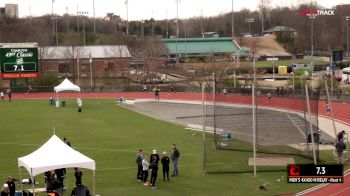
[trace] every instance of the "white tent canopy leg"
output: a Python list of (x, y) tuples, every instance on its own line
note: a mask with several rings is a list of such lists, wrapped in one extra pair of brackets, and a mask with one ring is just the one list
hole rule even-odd
[(96, 196), (96, 192), (95, 181), (95, 170), (93, 170), (93, 180), (92, 178), (93, 182), (93, 196)]
[(20, 185), (21, 195), (23, 196), (23, 191), (22, 178), (21, 171), (21, 167), (19, 167), (20, 183), (19, 181)]

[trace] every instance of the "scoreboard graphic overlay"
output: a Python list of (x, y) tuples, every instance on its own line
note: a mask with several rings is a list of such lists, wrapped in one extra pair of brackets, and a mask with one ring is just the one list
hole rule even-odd
[(38, 48), (37, 43), (0, 43), (0, 64), (1, 68), (0, 77), (4, 79), (21, 78), (35, 78), (39, 77), (38, 52)]
[(288, 165), (288, 183), (343, 183), (344, 179), (343, 174), (343, 165), (320, 165), (307, 164), (303, 165)]

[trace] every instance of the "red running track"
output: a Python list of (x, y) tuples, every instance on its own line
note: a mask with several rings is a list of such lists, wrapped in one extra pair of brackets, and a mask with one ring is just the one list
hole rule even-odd
[[(272, 98), (271, 102), (267, 103), (267, 97), (257, 97), (257, 104), (265, 107), (280, 108), (297, 111), (304, 111), (304, 103), (302, 99), (294, 98), (286, 98), (276, 97)], [(154, 94), (151, 92), (110, 92), (106, 93), (102, 92), (103, 93), (80, 93), (81, 98), (111, 98), (118, 99), (119, 97), (123, 97), (127, 99), (150, 99), (154, 98)], [(320, 189), (305, 195), (316, 196), (341, 196), (350, 195), (350, 175), (347, 175), (344, 179), (344, 183), (340, 184), (330, 184)], [(333, 102), (334, 117), (338, 120), (350, 125), (350, 103)], [(201, 101), (201, 93), (169, 93), (165, 92), (160, 94), (160, 99), (171, 100)], [(250, 96), (228, 94), (227, 96), (221, 95), (217, 95), (218, 102), (226, 103), (245, 104), (251, 104), (252, 100)], [(51, 97), (55, 97), (55, 93), (31, 93), (27, 94), (23, 93), (24, 94), (13, 94), (13, 99), (48, 99)], [(320, 115), (327, 116), (325, 105), (325, 101), (311, 101), (310, 105), (318, 106), (318, 111), (314, 109), (317, 107), (313, 107), (312, 113), (317, 113)], [(59, 97), (63, 98), (76, 98), (78, 93), (59, 93)], [(206, 98), (207, 102), (212, 100), (212, 95), (207, 93)]]
[(329, 184), (323, 187), (309, 193), (303, 194), (305, 196), (349, 196), (350, 194), (350, 175), (346, 175), (344, 178), (344, 182), (343, 183), (335, 184)]
[[(267, 97), (257, 97), (257, 104), (264, 107), (281, 108), (297, 111), (304, 111), (304, 100), (297, 98), (288, 98), (276, 97), (272, 98), (271, 102), (267, 103)], [(113, 98), (118, 99), (119, 97), (123, 97), (127, 99), (150, 99), (154, 98), (154, 94), (151, 92), (103, 92), (99, 93), (80, 93), (82, 98)], [(350, 103), (333, 102), (334, 117), (338, 120), (350, 125)], [(160, 99), (173, 100), (178, 100), (201, 101), (201, 93), (169, 93), (165, 92), (160, 95)], [(249, 96), (228, 94), (227, 96), (221, 95), (217, 95), (217, 101), (225, 103), (246, 104), (251, 104), (251, 97)], [(53, 93), (24, 93), (20, 94), (13, 94), (13, 99), (48, 99), (57, 96)], [(325, 105), (325, 101), (311, 101), (311, 113), (317, 113), (320, 115), (327, 116)], [(70, 98), (76, 98), (78, 93), (58, 93), (59, 97)], [(207, 93), (206, 98), (207, 102), (212, 100), (212, 95)], [(313, 106), (318, 106), (318, 111), (317, 108)]]

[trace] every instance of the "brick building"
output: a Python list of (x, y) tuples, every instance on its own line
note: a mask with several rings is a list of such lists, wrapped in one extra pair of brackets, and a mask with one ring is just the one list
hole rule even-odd
[(127, 76), (129, 67), (129, 62), (131, 55), (126, 45), (98, 45), (96, 46), (71, 46), (49, 47), (40, 47), (39, 52), (40, 70), (42, 75), (49, 74), (56, 74), (60, 77), (63, 78), (67, 76), (72, 79), (77, 85), (79, 77), (79, 85), (83, 87), (90, 87), (92, 78), (93, 86), (115, 86), (118, 80)]

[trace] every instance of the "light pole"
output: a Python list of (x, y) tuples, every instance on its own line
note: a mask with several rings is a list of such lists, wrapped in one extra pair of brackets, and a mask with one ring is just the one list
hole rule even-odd
[(85, 46), (86, 45), (85, 32), (84, 19), (86, 14), (87, 16), (88, 12), (80, 11), (79, 13), (78, 11), (78, 16), (79, 14), (82, 18), (83, 32), (83, 45)]
[(291, 73), (293, 77), (292, 79), (293, 87), (293, 94), (294, 96), (295, 86), (295, 75), (294, 71), (292, 72)]
[(247, 18), (246, 17), (245, 22), (248, 23), (249, 33), (250, 36), (251, 34), (250, 22), (251, 23), (255, 22), (254, 21), (254, 18)]
[(201, 35), (203, 38), (203, 14), (202, 9), (200, 10), (201, 12), (200, 25), (201, 31)]
[(349, 56), (349, 43), (350, 45), (349, 40), (349, 24), (350, 16), (346, 16), (345, 18), (347, 22), (347, 56)]
[(55, 25), (54, 27), (56, 27), (54, 29), (56, 41), (56, 47), (58, 47), (58, 32), (57, 27), (58, 29), (57, 24), (57, 20), (60, 20), (62, 18), (58, 16), (54, 16), (52, 17), (51, 18), (51, 19)]
[(142, 18), (141, 25), (142, 25), (141, 30), (142, 37), (144, 37), (144, 20)]
[(313, 58), (314, 52), (313, 37), (314, 20), (316, 17), (316, 15), (314, 14), (310, 14), (309, 16), (311, 23), (311, 33), (310, 37), (311, 41), (311, 58), (310, 56), (311, 64), (311, 87), (312, 91), (314, 89), (313, 80), (314, 63)]
[(78, 18), (79, 13), (78, 15), (79, 11), (79, 8), (77, 3), (77, 18), (76, 16), (77, 20), (77, 31), (79, 34), (80, 30), (79, 17)]
[(233, 0), (231, 2), (232, 7), (231, 8), (232, 15), (231, 16), (231, 22), (232, 30), (231, 28), (232, 32), (232, 37), (234, 37), (234, 17), (233, 6), (234, 8)]
[(184, 29), (185, 27), (185, 56), (187, 59), (187, 22), (188, 22), (186, 18), (184, 21), (185, 25)]
[(168, 18), (167, 14), (168, 14), (166, 9), (166, 38), (169, 38), (169, 33), (168, 22)]
[(150, 19), (151, 25), (151, 32), (152, 38), (154, 35), (154, 22), (155, 20), (153, 18), (153, 14), (154, 12), (152, 8), (151, 13), (151, 21)]
[[(52, 0), (52, 16), (50, 17), (54, 17), (54, 8), (53, 3), (54, 5), (55, 0)], [(53, 30), (53, 34), (55, 34), (55, 22), (56, 21), (52, 20)]]
[(66, 8), (66, 15), (67, 13), (66, 18), (66, 23), (67, 23), (66, 28), (67, 34), (69, 31), (69, 17), (68, 13), (69, 15), (68, 8), (67, 6)]
[(129, 34), (129, 30), (128, 17), (128, 0), (125, 0), (126, 10), (126, 16), (127, 20), (126, 25), (126, 34), (128, 35)]
[(95, 0), (93, 0), (93, 14), (94, 18), (93, 23), (93, 28), (95, 34), (96, 32), (96, 23), (95, 10)]
[(179, 31), (179, 26), (178, 11), (178, 0), (176, 0), (176, 14), (177, 12), (176, 21), (176, 65), (177, 67), (179, 63), (178, 54), (178, 47)]

